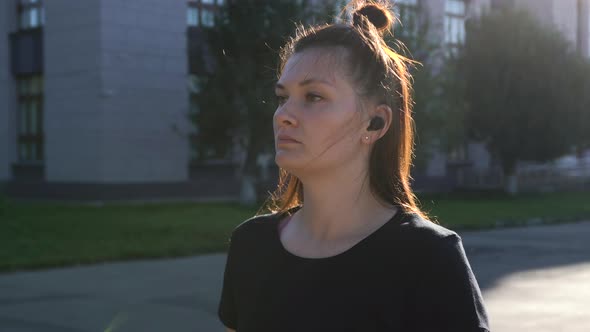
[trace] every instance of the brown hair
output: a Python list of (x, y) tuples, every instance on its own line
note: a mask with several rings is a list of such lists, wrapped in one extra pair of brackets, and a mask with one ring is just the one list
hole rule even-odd
[[(352, 12), (350, 23), (337, 23), (307, 28), (299, 27), (295, 35), (282, 49), (279, 73), (283, 71), (285, 64), (291, 55), (312, 48), (323, 48), (342, 47), (347, 50), (347, 64), (360, 98), (388, 105), (393, 111), (393, 122), (383, 137), (376, 141), (370, 154), (369, 175), (371, 192), (384, 202), (399, 206), (406, 212), (413, 212), (428, 220), (417, 204), (417, 200), (410, 187), (410, 170), (414, 144), (414, 123), (412, 117), (411, 77), (407, 66), (415, 62), (397, 53), (387, 46), (383, 38), (384, 33), (391, 30), (393, 23), (393, 16), (387, 6), (374, 1), (351, 1), (341, 13)], [(281, 168), (279, 172), (278, 186), (262, 207), (273, 213), (283, 213), (303, 203), (303, 184), (298, 178)]]

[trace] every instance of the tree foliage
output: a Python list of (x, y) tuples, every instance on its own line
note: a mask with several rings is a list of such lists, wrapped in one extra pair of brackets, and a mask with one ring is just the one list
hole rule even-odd
[(313, 23), (330, 16), (334, 7), (327, 1), (322, 5), (310, 6), (307, 1), (279, 0), (242, 0), (227, 2), (216, 15), (214, 28), (206, 29), (208, 57), (212, 58), (213, 68), (202, 81), (198, 98), (199, 111), (193, 120), (199, 130), (196, 144), (200, 146), (214, 147), (218, 156), (226, 157), (232, 154), (236, 140), (246, 154), (242, 167), (242, 178), (256, 178), (258, 174), (257, 157), (264, 151), (272, 151), (274, 142), (272, 120), (276, 106), (274, 88), (276, 82), (280, 48), (284, 45), (288, 38), (294, 34), (296, 23), (302, 22)]
[(256, 199), (253, 187), (258, 175), (257, 160), (261, 153), (272, 151), (274, 142), (272, 120), (276, 105), (273, 85), (276, 83), (280, 49), (294, 32), (298, 22), (317, 23), (333, 14), (333, 2), (329, 1), (314, 6), (308, 5), (308, 1), (278, 0), (235, 0), (225, 2), (216, 15), (214, 27), (205, 30), (209, 58), (214, 65), (209, 75), (201, 81), (198, 97), (199, 112), (192, 119), (198, 129), (195, 145), (214, 149), (214, 157), (226, 159), (235, 155), (235, 148), (245, 154), (241, 169), (242, 187), (242, 202), (251, 202)]
[(292, 35), (296, 22), (301, 19), (305, 11), (305, 4), (299, 4), (295, 1), (281, 0), (246, 0), (244, 1), (228, 1), (215, 18), (215, 26), (206, 31), (209, 54), (213, 59), (214, 67), (201, 84), (199, 96), (199, 115), (194, 119), (199, 129), (199, 144), (214, 147), (219, 151), (218, 155), (228, 154), (234, 139), (238, 139), (247, 152), (246, 168), (250, 169), (255, 166), (255, 159), (259, 151), (273, 140), (272, 131), (272, 116), (275, 108), (273, 86), (276, 81), (276, 74), (279, 50), (288, 36)]
[(509, 175), (513, 173), (518, 160), (549, 161), (567, 152), (582, 137), (579, 121), (588, 108), (588, 62), (580, 57), (565, 37), (558, 31), (538, 21), (525, 12), (514, 8), (506, 7), (500, 10), (484, 13), (480, 16), (469, 20), (466, 25), (466, 41), (453, 65), (460, 83), (458, 91), (466, 103), (466, 124), (469, 136), (474, 139), (487, 142), (488, 149), (501, 161), (505, 174)]

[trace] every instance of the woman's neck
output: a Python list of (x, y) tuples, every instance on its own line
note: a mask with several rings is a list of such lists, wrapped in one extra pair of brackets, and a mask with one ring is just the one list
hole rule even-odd
[(370, 191), (368, 177), (360, 176), (350, 179), (337, 179), (333, 173), (331, 177), (323, 177), (319, 180), (304, 183), (304, 203), (302, 208), (294, 215), (309, 238), (317, 242), (341, 239), (356, 234), (362, 234), (365, 230), (375, 227), (374, 223), (381, 224), (390, 219), (396, 213), (396, 208), (380, 202)]

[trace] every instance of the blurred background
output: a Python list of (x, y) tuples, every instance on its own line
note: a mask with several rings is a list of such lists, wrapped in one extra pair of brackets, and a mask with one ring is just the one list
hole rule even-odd
[[(0, 331), (76, 331), (117, 330), (213, 331), (222, 328), (215, 315), (229, 235), (235, 226), (256, 213), (277, 185), (278, 169), (274, 162), (272, 117), (276, 104), (273, 90), (280, 48), (295, 29), (295, 22), (318, 24), (335, 22), (345, 1), (293, 0), (83, 0), (9, 0), (0, 2)], [(441, 224), (460, 233), (490, 309), (493, 331), (589, 331), (590, 265), (590, 150), (590, 0), (389, 0), (398, 20), (388, 41), (393, 49), (421, 63), (411, 69), (414, 78), (416, 145), (412, 184), (425, 211)]]

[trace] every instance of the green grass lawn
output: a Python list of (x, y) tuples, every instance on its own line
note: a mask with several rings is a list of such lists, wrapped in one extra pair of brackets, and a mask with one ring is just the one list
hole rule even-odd
[(235, 226), (255, 213), (255, 208), (248, 209), (229, 204), (202, 204), (178, 203), (134, 205), (75, 206), (62, 204), (16, 203), (7, 203), (0, 218), (0, 271), (27, 268), (41, 268), (53, 266), (72, 265), (124, 259), (177, 256), (220, 251), (225, 250), (229, 233)]
[(505, 226), (518, 226), (536, 219), (546, 223), (576, 221), (585, 219), (590, 221), (590, 192), (571, 193), (523, 194), (516, 197), (511, 197), (504, 194), (483, 194), (471, 193), (433, 196), (429, 195), (419, 196), (422, 209), (443, 225), (453, 229), (477, 229), (495, 227), (500, 225)]
[[(188, 203), (134, 204), (108, 204), (101, 206), (56, 204), (52, 203), (14, 203), (6, 200), (0, 208), (0, 271), (31, 269), (129, 259), (180, 256), (224, 251), (231, 231), (235, 226), (256, 213), (258, 207), (248, 208), (226, 203)], [(590, 193), (557, 193), (553, 194), (524, 195), (513, 198), (500, 195), (455, 194), (448, 196), (420, 195), (423, 208), (430, 216), (436, 217), (442, 225), (452, 229), (494, 227), (499, 220), (507, 225), (517, 225), (533, 218), (542, 218), (546, 221), (554, 222), (590, 219)]]

